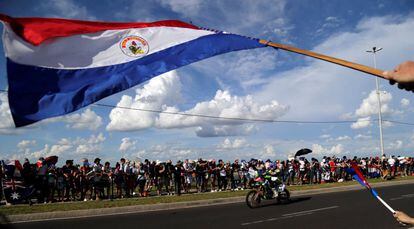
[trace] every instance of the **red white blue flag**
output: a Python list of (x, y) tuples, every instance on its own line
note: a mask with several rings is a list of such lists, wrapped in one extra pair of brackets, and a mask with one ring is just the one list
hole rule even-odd
[(357, 164), (356, 163), (352, 163), (351, 165), (351, 169), (349, 170), (348, 171), (358, 183), (359, 183), (368, 190), (369, 190), (372, 195), (387, 208), (390, 212), (394, 214), (395, 212), (395, 210), (382, 199), (378, 194), (375, 189), (372, 188), (360, 170)]
[(66, 114), (77, 110), (108, 96), (139, 84), (161, 74), (206, 58), (228, 52), (261, 47), (266, 47), (258, 40), (238, 35), (204, 29), (181, 21), (171, 20), (146, 23), (137, 22), (127, 23), (101, 22), (48, 18), (14, 18), (4, 15), (0, 15), (0, 20), (4, 23), (3, 41), (7, 62), (8, 88), (9, 104), (16, 127), (24, 126), (47, 118)]

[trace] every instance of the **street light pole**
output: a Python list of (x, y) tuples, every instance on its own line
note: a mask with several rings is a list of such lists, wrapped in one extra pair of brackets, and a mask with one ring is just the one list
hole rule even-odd
[[(385, 155), (384, 152), (383, 136), (382, 125), (382, 120), (381, 103), (379, 87), (379, 84), (378, 77), (375, 77), (376, 83), (376, 91), (378, 103), (378, 117), (380, 136), (380, 142), (381, 156)], [(372, 50), (369, 50), (365, 52), (373, 53), (374, 63), (374, 68), (377, 68), (376, 59), (376, 53), (382, 50), (382, 48), (373, 47)]]

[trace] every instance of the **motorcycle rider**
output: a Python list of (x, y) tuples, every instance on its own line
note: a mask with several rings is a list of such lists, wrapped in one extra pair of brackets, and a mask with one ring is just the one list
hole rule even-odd
[(270, 186), (270, 190), (274, 191), (273, 192), (273, 196), (271, 197), (275, 198), (278, 196), (279, 186), (283, 183), (278, 179), (277, 174), (277, 168), (275, 164), (273, 163), (272, 162), (269, 166), (269, 169), (265, 171), (264, 177), (267, 181), (268, 179), (268, 183)]

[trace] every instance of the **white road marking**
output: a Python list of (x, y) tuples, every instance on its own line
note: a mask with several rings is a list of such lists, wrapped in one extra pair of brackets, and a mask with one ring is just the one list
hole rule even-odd
[(242, 223), (241, 226), (246, 226), (248, 225), (261, 223), (273, 221), (281, 219), (285, 219), (290, 218), (301, 216), (313, 214), (311, 211), (310, 213), (300, 214), (289, 216), (281, 216), (283, 217), (272, 218), (261, 220), (250, 222)]
[(259, 220), (250, 222), (242, 223), (241, 226), (246, 226), (248, 225), (261, 223), (273, 221), (277, 220), (290, 218), (302, 216), (309, 215), (313, 214), (315, 212), (337, 208), (340, 206), (331, 206), (329, 207), (321, 208), (304, 211), (286, 214), (285, 214), (280, 217), (271, 218), (267, 219)]
[(337, 208), (340, 206), (332, 206), (328, 207), (315, 209), (304, 211), (297, 212), (293, 213), (285, 214), (282, 216), (287, 216), (300, 214), (307, 213), (312, 213), (318, 211), (328, 210), (331, 209)]
[(414, 198), (414, 194), (404, 194), (406, 195), (402, 195), (398, 197), (390, 198), (391, 201), (404, 199), (407, 198)]

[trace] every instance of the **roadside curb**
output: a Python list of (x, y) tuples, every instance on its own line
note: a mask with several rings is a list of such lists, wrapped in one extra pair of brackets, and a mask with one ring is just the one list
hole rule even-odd
[[(98, 217), (108, 215), (119, 215), (137, 213), (156, 211), (168, 210), (199, 207), (217, 205), (237, 203), (244, 202), (246, 196), (238, 196), (240, 197), (223, 198), (204, 200), (184, 202), (166, 203), (155, 204), (139, 205), (120, 207), (104, 208), (81, 210), (61, 211), (15, 215), (3, 216), (4, 221), (0, 220), (0, 223), (17, 223), (41, 221), (65, 219), (77, 218)], [(307, 190), (291, 191), (291, 196), (296, 197), (329, 193), (350, 191), (355, 190), (361, 190), (364, 188), (357, 184), (355, 185), (349, 185), (340, 187), (324, 188)], [(402, 181), (398, 181), (375, 183), (371, 185), (374, 187), (384, 187), (408, 184), (414, 184), (414, 180), (404, 180)]]

